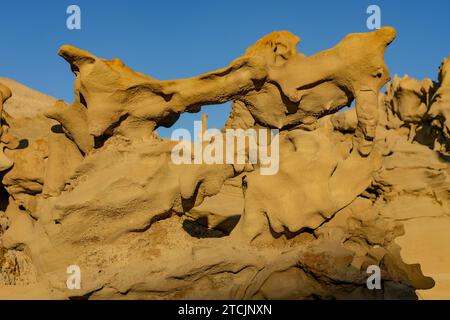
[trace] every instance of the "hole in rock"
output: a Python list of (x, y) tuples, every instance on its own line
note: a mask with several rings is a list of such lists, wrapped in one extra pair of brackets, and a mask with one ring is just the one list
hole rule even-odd
[(240, 220), (240, 215), (235, 215), (228, 217), (212, 228), (208, 228), (208, 216), (203, 216), (195, 220), (189, 220), (187, 219), (183, 221), (183, 229), (193, 237), (198, 238), (218, 238), (228, 236)]
[(29, 142), (28, 139), (21, 139), (18, 144), (17, 148), (15, 149), (24, 149), (28, 147), (29, 146)]
[(351, 105), (345, 106), (339, 110), (338, 109), (337, 113), (344, 112), (351, 109), (355, 108), (356, 104), (356, 100), (354, 98), (351, 103), (349, 104)]
[(94, 137), (94, 148), (101, 148), (104, 144), (108, 138), (108, 136), (104, 135), (98, 137)]
[(172, 133), (177, 129), (184, 129), (189, 131), (191, 137), (191, 141), (194, 142), (198, 140), (198, 132), (195, 132), (194, 122), (197, 121), (201, 122), (202, 114), (208, 114), (207, 127), (209, 129), (219, 129), (219, 130), (223, 128), (230, 114), (231, 110), (231, 106), (232, 102), (227, 102), (222, 104), (205, 106), (201, 107), (201, 111), (194, 113), (185, 112), (180, 115), (178, 119), (171, 127), (167, 128), (163, 127), (159, 127), (157, 131), (160, 137), (165, 138), (171, 138)]
[(1, 189), (0, 187), (0, 211), (5, 211), (9, 204), (9, 194), (3, 186)]
[(51, 127), (51, 131), (54, 133), (60, 133), (60, 134), (64, 133), (64, 131), (62, 125), (58, 124), (59, 125), (55, 125)]

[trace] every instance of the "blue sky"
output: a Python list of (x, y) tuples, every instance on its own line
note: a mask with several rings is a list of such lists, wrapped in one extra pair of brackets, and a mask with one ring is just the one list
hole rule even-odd
[[(230, 0), (185, 1), (103, 0), (49, 0), (33, 1), (18, 0), (13, 1), (2, 1), (0, 67), (0, 75), (11, 78), (32, 88), (69, 102), (73, 99), (73, 76), (67, 63), (55, 53), (62, 44), (71, 44), (90, 51), (99, 57), (110, 58), (119, 57), (133, 69), (160, 79), (172, 79), (192, 76), (224, 66), (243, 53), (247, 47), (266, 34), (275, 30), (288, 30), (301, 37), (299, 50), (308, 55), (333, 46), (349, 32), (367, 32), (366, 22), (368, 15), (365, 9), (371, 4), (380, 5), (382, 26), (391, 25), (397, 29), (398, 37), (389, 48), (385, 58), (391, 74), (408, 75), (421, 79), (425, 77), (436, 78), (437, 69), (443, 58), (450, 54), (450, 0), (410, 1), (380, 1), (348, 0), (344, 1)], [(207, 107), (202, 109), (209, 114), (209, 127), (221, 128), (229, 112), (229, 105)], [(71, 3), (81, 7), (82, 30), (67, 30), (66, 25), (66, 9)], [(184, 115), (173, 128), (182, 127), (192, 127), (192, 120), (201, 118), (200, 114)], [(167, 136), (171, 130), (163, 130), (162, 134)]]

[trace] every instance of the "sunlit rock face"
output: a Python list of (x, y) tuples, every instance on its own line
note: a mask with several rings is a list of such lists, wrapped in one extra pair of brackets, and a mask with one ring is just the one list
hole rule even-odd
[[(393, 28), (386, 27), (374, 32), (347, 35), (333, 48), (307, 57), (296, 49), (300, 39), (286, 30), (274, 32), (258, 41), (226, 67), (191, 78), (161, 81), (130, 69), (119, 59), (107, 60), (68, 44), (58, 50), (75, 75), (74, 101), (70, 104), (34, 91), (8, 79), (0, 78), (1, 123), (0, 166), (2, 181), (0, 221), (0, 298), (169, 299), (390, 299), (448, 298), (450, 261), (449, 243), (450, 171), (448, 150), (445, 140), (448, 135), (449, 96), (448, 59), (441, 65), (438, 82), (396, 76), (392, 80), (384, 60), (384, 51), (397, 35)], [(212, 138), (193, 143), (184, 140), (182, 156), (193, 164), (173, 161), (181, 141), (159, 138), (157, 128), (172, 126), (183, 112), (199, 112), (202, 106), (232, 101), (232, 110), (224, 128), (218, 128)], [(230, 151), (226, 134), (232, 129), (258, 137)], [(368, 289), (368, 269), (379, 267), (382, 286), (376, 290)], [(265, 175), (266, 164), (259, 153), (255, 162), (252, 146), (264, 151), (276, 170)], [(67, 270), (79, 270), (82, 286), (71, 289)], [(244, 158), (244, 163), (218, 161), (221, 152)], [(196, 161), (198, 152), (213, 151), (215, 162)], [(201, 133), (209, 128), (204, 120)], [(379, 91), (387, 84), (386, 94)]]

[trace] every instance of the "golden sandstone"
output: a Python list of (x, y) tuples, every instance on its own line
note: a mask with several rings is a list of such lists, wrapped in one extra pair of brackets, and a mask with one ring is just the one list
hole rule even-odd
[[(367, 299), (416, 298), (450, 298), (450, 235), (450, 167), (449, 163), (450, 107), (450, 57), (441, 65), (438, 82), (395, 76), (392, 82), (383, 54), (396, 35), (394, 28), (385, 27), (373, 32), (347, 35), (335, 47), (310, 56), (297, 52), (298, 37), (287, 31), (276, 31), (264, 37), (224, 68), (191, 78), (161, 81), (130, 69), (119, 59), (106, 60), (67, 44), (58, 50), (75, 75), (75, 98), (71, 104), (40, 94), (7, 79), (0, 78), (1, 125), (0, 160), (3, 187), (0, 217), (0, 297), (63, 299), (77, 297), (96, 299), (254, 299), (363, 298)], [(183, 157), (193, 159), (196, 148), (245, 158), (243, 163), (224, 162), (174, 163), (174, 149), (181, 142), (157, 136), (158, 127), (171, 127), (183, 112), (199, 112), (202, 106), (218, 104), (233, 101), (231, 113), (224, 128), (205, 140), (193, 144), (186, 140)], [(254, 156), (250, 141), (254, 132), (256, 148), (264, 148), (271, 160), (276, 159), (276, 172), (263, 174), (264, 160), (251, 161)], [(368, 266), (376, 265), (382, 270), (382, 290), (370, 290), (366, 284)], [(247, 145), (229, 151), (226, 132), (250, 133)], [(67, 285), (67, 267), (76, 265), (81, 272), (81, 287), (74, 290)]]

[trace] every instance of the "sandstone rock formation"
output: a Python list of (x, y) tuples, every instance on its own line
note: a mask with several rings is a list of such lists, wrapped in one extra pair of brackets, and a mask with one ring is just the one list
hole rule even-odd
[(402, 121), (396, 122), (402, 125), (410, 125), (410, 130), (409, 141), (413, 140), (417, 124), (421, 123), (425, 115), (428, 111), (428, 107), (430, 104), (430, 96), (433, 83), (431, 79), (427, 79), (420, 81), (410, 78), (406, 75), (402, 78), (395, 76), (391, 84), (387, 85), (387, 98), (389, 102), (389, 117), (392, 123), (399, 119)]
[[(106, 60), (73, 46), (62, 46), (59, 53), (69, 64), (75, 75), (75, 98), (71, 104), (32, 92), (1, 77), (1, 101), (6, 101), (2, 115), (2, 146), (7, 148), (1, 157), (2, 183), (0, 222), (0, 298), (99, 299), (403, 299), (449, 297), (450, 253), (448, 247), (450, 171), (447, 142), (450, 91), (446, 61), (441, 68), (438, 82), (395, 77), (392, 82), (383, 58), (385, 49), (396, 37), (395, 29), (387, 27), (374, 32), (348, 35), (335, 47), (308, 57), (297, 51), (298, 37), (286, 31), (274, 32), (260, 40), (227, 67), (189, 79), (161, 81), (131, 70), (120, 59)], [(265, 163), (260, 159), (253, 163), (250, 144), (231, 150), (231, 156), (243, 155), (246, 163), (227, 162), (179, 164), (172, 159), (178, 141), (158, 137), (157, 128), (171, 126), (183, 112), (199, 112), (202, 106), (233, 101), (232, 111), (222, 131), (215, 132), (211, 139), (194, 143), (185, 156), (194, 159), (196, 149), (208, 150), (231, 129), (248, 130), (259, 134), (275, 128), (280, 132), (255, 142), (259, 148), (268, 148), (279, 161), (278, 173), (271, 175), (262, 174)], [(382, 290), (367, 289), (367, 268), (374, 264), (382, 269)], [(81, 288), (72, 290), (67, 285), (67, 267), (75, 265), (81, 269)], [(32, 113), (13, 111), (33, 109), (29, 97), (37, 97), (39, 107)], [(386, 94), (379, 92), (387, 84)], [(355, 108), (346, 108), (355, 100)]]
[[(5, 156), (4, 151), (4, 144), (0, 144), (0, 171), (3, 171), (10, 168), (13, 164), (13, 161)], [(5, 101), (11, 97), (11, 91), (9, 88), (2, 84), (0, 84), (0, 116), (3, 112), (3, 105)], [(0, 134), (3, 135), (3, 129), (0, 129)], [(0, 121), (0, 125), (1, 127), (1, 123)]]
[(135, 138), (150, 139), (151, 132), (159, 126), (171, 126), (178, 118), (182, 112), (197, 112), (202, 105), (222, 103), (228, 101), (255, 89), (258, 82), (266, 78), (266, 72), (263, 60), (257, 57), (245, 57), (235, 60), (228, 67), (193, 78), (167, 81), (160, 81), (129, 69), (120, 59), (106, 60), (98, 58), (86, 51), (70, 46), (63, 46), (59, 51), (60, 55), (70, 63), (72, 69), (76, 75), (75, 86), (76, 99), (87, 108), (86, 113), (88, 132), (95, 137), (118, 134)]

